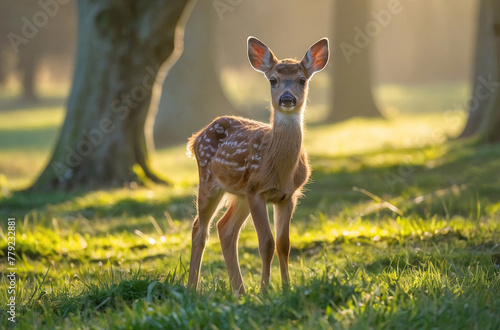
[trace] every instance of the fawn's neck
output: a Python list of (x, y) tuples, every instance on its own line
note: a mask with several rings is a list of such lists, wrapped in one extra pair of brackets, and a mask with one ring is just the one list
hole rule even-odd
[(270, 153), (273, 157), (275, 161), (274, 166), (285, 179), (289, 173), (293, 171), (296, 167), (301, 150), (303, 141), (303, 109), (297, 113), (291, 114), (284, 114), (278, 111), (274, 111), (271, 120), (272, 132), (270, 148)]

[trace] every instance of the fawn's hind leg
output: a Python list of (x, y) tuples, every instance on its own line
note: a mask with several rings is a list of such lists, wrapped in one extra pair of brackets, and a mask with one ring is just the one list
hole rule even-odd
[(250, 212), (247, 201), (243, 198), (239, 197), (235, 197), (231, 201), (228, 209), (226, 212), (217, 224), (218, 232), (222, 250), (226, 265), (227, 270), (233, 291), (238, 294), (244, 294), (245, 290), (239, 265), (237, 246), (241, 227), (248, 217)]

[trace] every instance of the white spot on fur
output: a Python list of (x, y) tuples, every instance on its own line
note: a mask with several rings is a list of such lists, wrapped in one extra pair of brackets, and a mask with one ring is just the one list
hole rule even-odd
[(235, 155), (247, 152), (248, 149), (237, 149), (235, 153)]

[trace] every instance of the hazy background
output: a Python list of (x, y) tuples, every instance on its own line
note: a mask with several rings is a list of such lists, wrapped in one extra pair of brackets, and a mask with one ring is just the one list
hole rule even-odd
[[(375, 99), (380, 110), (391, 115), (400, 112), (416, 111), (429, 112), (444, 111), (463, 101), (467, 97), (471, 82), (474, 44), (477, 16), (477, 0), (421, 0), (400, 2), (401, 12), (392, 16), (389, 24), (381, 29), (380, 33), (372, 39), (372, 83)], [(333, 25), (334, 10), (332, 1), (318, 0), (313, 2), (293, 1), (256, 1), (243, 1), (222, 12), (211, 2), (211, 21), (214, 26), (215, 38), (209, 51), (213, 52), (216, 70), (220, 75), (223, 89), (238, 111), (248, 115), (247, 110), (265, 108), (268, 86), (264, 79), (249, 67), (246, 55), (246, 38), (250, 35), (256, 36), (270, 46), (279, 58), (288, 57), (301, 58), (308, 46), (323, 36), (329, 37), (332, 43), (336, 41)], [(0, 7), (0, 33), (4, 36), (0, 44), (1, 94), (21, 98), (23, 76), (32, 70), (35, 97), (66, 98), (70, 87), (76, 44), (76, 11), (73, 2), (60, 6), (60, 14), (56, 15), (26, 44), (21, 45), (21, 52), (16, 55), (6, 35), (12, 31), (20, 31), (23, 25), (22, 16), (31, 18), (40, 8), (35, 1), (3, 1)], [(332, 75), (322, 74), (316, 76), (312, 85), (311, 106), (320, 106), (318, 111), (325, 111)], [(372, 0), (371, 5), (374, 13), (387, 8), (390, 0)], [(195, 24), (191, 19), (186, 28), (188, 34)], [(426, 87), (424, 94), (416, 92), (415, 87)], [(206, 56), (207, 49), (199, 49), (199, 56)], [(161, 104), (160, 112), (167, 107), (164, 99)], [(343, 56), (335, 53), (331, 56)]]

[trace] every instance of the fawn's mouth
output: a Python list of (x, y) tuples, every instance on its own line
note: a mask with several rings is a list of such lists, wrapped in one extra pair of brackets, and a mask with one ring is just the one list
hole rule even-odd
[(296, 107), (295, 105), (291, 106), (286, 106), (280, 105), (280, 109), (285, 112), (292, 112)]

